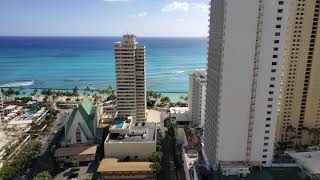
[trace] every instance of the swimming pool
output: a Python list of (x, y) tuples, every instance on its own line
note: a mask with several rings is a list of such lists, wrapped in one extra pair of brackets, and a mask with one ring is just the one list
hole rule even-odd
[(35, 111), (28, 111), (22, 116), (27, 118), (29, 117), (32, 117), (35, 113)]
[(124, 123), (125, 122), (116, 122), (115, 127), (117, 129), (121, 129), (123, 127)]

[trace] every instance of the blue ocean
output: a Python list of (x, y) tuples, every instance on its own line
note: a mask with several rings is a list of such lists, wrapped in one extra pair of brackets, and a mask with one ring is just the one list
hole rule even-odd
[[(22, 86), (26, 88), (41, 88), (64, 89), (70, 89), (77, 85), (82, 90), (87, 86), (94, 88), (102, 88), (110, 85), (115, 87), (115, 75), (114, 42), (121, 41), (122, 37), (0, 37), (0, 86)], [(186, 93), (188, 90), (188, 73), (193, 70), (206, 68), (207, 58), (207, 38), (168, 38), (138, 37), (138, 42), (146, 46), (146, 52), (147, 90), (152, 90), (164, 92), (175, 92)], [(176, 97), (173, 93), (168, 96)]]

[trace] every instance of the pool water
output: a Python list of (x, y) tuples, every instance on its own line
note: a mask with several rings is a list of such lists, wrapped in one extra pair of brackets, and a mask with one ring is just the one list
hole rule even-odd
[(32, 117), (35, 113), (35, 111), (30, 111), (26, 112), (23, 116), (29, 118), (27, 117)]
[(123, 127), (124, 123), (125, 122), (118, 122), (117, 121), (116, 126), (115, 128), (120, 129)]

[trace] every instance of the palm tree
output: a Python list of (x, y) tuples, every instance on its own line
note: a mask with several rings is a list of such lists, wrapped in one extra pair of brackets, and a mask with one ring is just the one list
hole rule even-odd
[(29, 95), (33, 96), (37, 95), (38, 90), (36, 89), (34, 89), (32, 93)]
[(78, 90), (79, 90), (77, 86), (76, 85), (73, 89), (72, 95), (77, 97), (78, 100), (79, 94)]
[(15, 90), (14, 89), (10, 87), (7, 91), (8, 98), (9, 97), (10, 97), (13, 98), (11, 97), (15, 94)]

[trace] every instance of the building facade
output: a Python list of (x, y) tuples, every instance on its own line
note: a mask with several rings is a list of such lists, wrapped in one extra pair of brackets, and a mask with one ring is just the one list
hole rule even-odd
[(116, 42), (115, 45), (116, 82), (117, 84), (117, 102), (118, 118), (125, 118), (132, 115), (133, 121), (146, 121), (146, 92), (145, 69), (145, 46), (137, 44), (135, 35), (123, 35), (123, 42)]
[(95, 142), (95, 136), (97, 123), (96, 118), (96, 106), (94, 106), (88, 98), (84, 98), (84, 100), (77, 106), (79, 107), (74, 108), (70, 114), (69, 117), (65, 122), (65, 139), (64, 144), (69, 145), (91, 144)]
[(110, 132), (104, 142), (104, 152), (105, 158), (117, 158), (121, 160), (129, 159), (138, 160), (148, 160), (154, 152), (156, 152), (156, 123), (137, 122), (133, 123), (132, 121), (116, 121), (110, 126), (109, 130)]
[(193, 72), (189, 74), (189, 89), (188, 104), (191, 115), (191, 118), (193, 126), (198, 126), (203, 127), (204, 123), (205, 115), (205, 107), (206, 87), (206, 70), (199, 70)]
[(204, 136), (204, 145), (203, 150), (206, 158), (210, 164), (215, 165), (224, 164), (225, 168), (227, 164), (238, 163), (247, 165), (262, 166), (270, 166), (272, 162), (279, 98), (283, 56), (286, 43), (287, 25), (290, 0), (211, 0), (210, 24), (208, 56), (207, 85), (206, 107)]
[(289, 22), (289, 36), (287, 52), (285, 59), (281, 98), (281, 106), (278, 121), (276, 138), (279, 145), (297, 145), (320, 144), (320, 70), (320, 49), (319, 26), (319, 14), (320, 0), (309, 0), (303, 1), (293, 0)]

